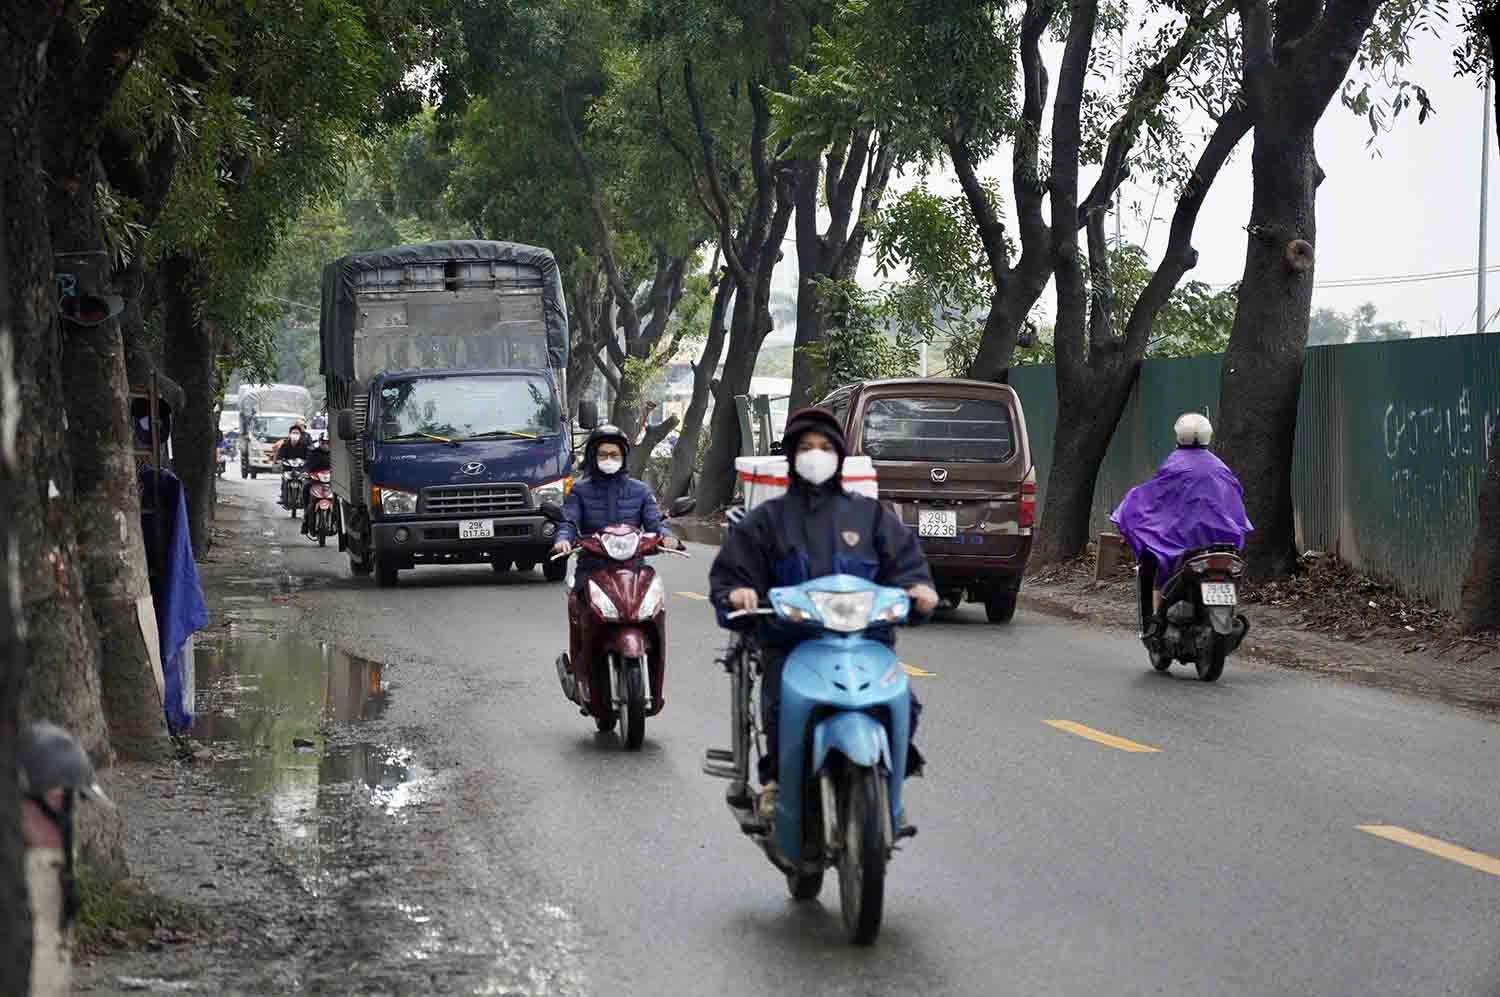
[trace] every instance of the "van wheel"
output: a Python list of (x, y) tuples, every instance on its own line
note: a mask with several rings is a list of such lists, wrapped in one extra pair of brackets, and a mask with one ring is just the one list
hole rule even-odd
[(509, 572), (512, 566), (510, 561), (504, 559), (496, 558), (491, 561), (493, 571), (497, 574), (503, 574)]
[(388, 557), (377, 556), (375, 560), (375, 571), (377, 586), (381, 588), (391, 588), (397, 585), (399, 571), (394, 560)]
[(985, 602), (986, 615), (989, 622), (994, 623), (1009, 623), (1013, 618), (1017, 607), (1018, 589), (1004, 588), (1005, 589), (992, 590), (986, 595)]

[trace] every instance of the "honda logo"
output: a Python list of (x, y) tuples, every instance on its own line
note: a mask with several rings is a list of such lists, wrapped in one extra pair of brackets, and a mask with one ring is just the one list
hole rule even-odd
[(931, 479), (934, 483), (941, 484), (946, 482), (948, 478), (948, 471), (944, 468), (938, 467), (931, 470), (930, 475)]
[(484, 473), (486, 469), (486, 465), (480, 462), (472, 461), (464, 464), (461, 469), (465, 475), (476, 476)]

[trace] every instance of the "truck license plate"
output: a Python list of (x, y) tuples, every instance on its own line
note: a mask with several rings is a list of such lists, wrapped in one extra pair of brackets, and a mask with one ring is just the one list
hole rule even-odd
[(1237, 602), (1237, 595), (1235, 583), (1206, 582), (1201, 585), (1202, 602), (1206, 606), (1235, 606)]
[(459, 538), (463, 540), (482, 539), (494, 538), (494, 525), (493, 520), (466, 520), (459, 523)]
[(920, 509), (918, 515), (918, 530), (919, 536), (949, 538), (956, 537), (957, 529), (957, 511), (944, 510)]

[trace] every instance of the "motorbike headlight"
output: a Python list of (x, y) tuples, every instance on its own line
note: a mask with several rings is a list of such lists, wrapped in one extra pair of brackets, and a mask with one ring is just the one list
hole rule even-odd
[(664, 587), (661, 579), (658, 575), (652, 581), (645, 595), (642, 600), (638, 614), (638, 619), (646, 620), (655, 616), (662, 606), (664, 595)]
[(417, 494), (397, 489), (378, 487), (379, 503), (382, 513), (389, 515), (411, 515), (416, 512), (417, 502)]
[(783, 600), (774, 603), (774, 607), (778, 615), (790, 622), (799, 624), (806, 623), (816, 623), (820, 622), (816, 614), (808, 611), (802, 607)]
[(872, 620), (873, 623), (895, 624), (903, 622), (908, 618), (910, 611), (910, 604), (909, 599), (903, 599), (892, 603), (875, 614)]
[(640, 541), (640, 534), (632, 532), (624, 535), (606, 534), (601, 535), (601, 543), (607, 555), (616, 561), (625, 561), (634, 557), (639, 549)]
[(809, 592), (810, 599), (822, 619), (823, 625), (828, 629), (843, 633), (856, 633), (864, 630), (870, 625), (875, 593), (871, 591), (852, 593), (822, 592)]
[(620, 620), (620, 615), (618, 609), (609, 597), (594, 581), (590, 580), (588, 584), (589, 600), (592, 607), (604, 620)]
[(565, 477), (541, 485), (531, 489), (532, 501), (532, 508), (540, 508), (544, 502), (553, 502), (559, 505), (563, 503), (571, 486), (571, 478)]

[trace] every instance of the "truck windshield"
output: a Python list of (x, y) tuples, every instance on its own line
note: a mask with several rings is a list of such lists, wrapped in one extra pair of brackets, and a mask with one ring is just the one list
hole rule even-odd
[(525, 438), (558, 433), (562, 414), (548, 379), (522, 375), (505, 376), (420, 378), (391, 382), (382, 386), (380, 394), (380, 439), (385, 442), (422, 442), (435, 438), (452, 441), (474, 438)]
[(872, 458), (888, 460), (953, 462), (1005, 462), (1014, 455), (1015, 445), (1010, 408), (1004, 400), (952, 398), (886, 398), (871, 401), (865, 413), (862, 450)]
[(302, 421), (297, 416), (289, 415), (256, 416), (251, 422), (251, 431), (254, 436), (265, 439), (280, 439), (286, 436), (290, 430), (291, 426)]

